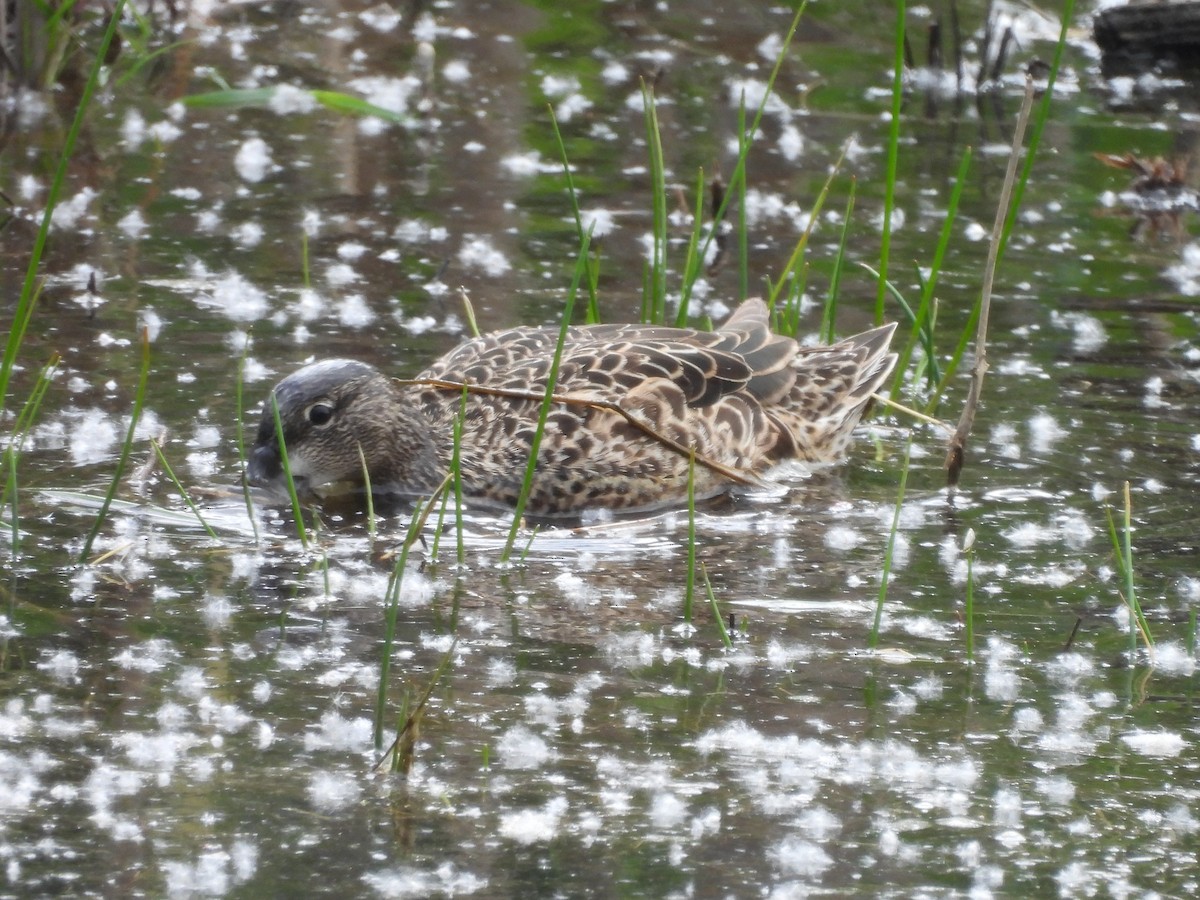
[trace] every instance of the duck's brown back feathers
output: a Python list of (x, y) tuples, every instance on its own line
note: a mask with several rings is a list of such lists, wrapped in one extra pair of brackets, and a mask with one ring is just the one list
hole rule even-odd
[[(772, 462), (793, 458), (815, 462), (835, 461), (843, 456), (851, 434), (871, 396), (890, 375), (896, 356), (886, 351), (895, 325), (884, 326), (827, 347), (800, 348), (794, 340), (770, 332), (767, 306), (760, 300), (748, 300), (715, 332), (642, 325), (599, 325), (570, 328), (563, 348), (552, 407), (539, 452), (538, 473), (527, 509), (542, 514), (575, 513), (592, 506), (628, 509), (676, 503), (686, 496), (690, 450), (696, 452), (696, 494), (703, 497), (723, 490), (737, 473), (750, 481)], [(461, 467), (470, 492), (498, 502), (513, 503), (522, 480), (558, 336), (558, 329), (518, 328), (479, 337), (454, 349), (416, 379), (469, 384), (494, 393), (469, 392)], [(416, 386), (414, 399), (439, 431), (446, 433), (459, 408), (459, 391), (442, 387)]]

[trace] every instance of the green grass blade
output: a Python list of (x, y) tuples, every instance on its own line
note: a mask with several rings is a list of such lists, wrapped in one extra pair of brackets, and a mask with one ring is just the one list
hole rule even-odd
[(846, 257), (846, 250), (855, 200), (857, 178), (851, 178), (849, 192), (839, 244), (824, 308), (819, 336), (822, 343), (833, 343), (835, 334), (836, 312), (840, 283)]
[(236, 412), (235, 423), (236, 443), (240, 467), (240, 478), (244, 500), (256, 543), (259, 536), (252, 495), (247, 477), (247, 458), (245, 446), (244, 410), (244, 384), (246, 356), (249, 348), (249, 334), (246, 339), (239, 357), (235, 385), (235, 396)]
[(849, 140), (843, 147), (839, 157), (830, 171), (814, 203), (808, 225), (798, 240), (778, 279), (770, 286), (767, 297), (768, 305), (771, 309), (775, 308), (778, 296), (797, 270), (831, 187), (833, 180), (839, 172), (850, 145)]
[(882, 277), (877, 289), (875, 325), (881, 325), (884, 319), (885, 289), (884, 280), (888, 274), (891, 238), (891, 224), (895, 201), (901, 116), (903, 101), (904, 51), (906, 24), (906, 0), (897, 0), (896, 7), (892, 101), (887, 151), (886, 177), (879, 266)]
[(689, 456), (688, 479), (687, 483), (688, 515), (687, 560), (684, 606), (684, 619), (688, 624), (692, 623), (696, 575), (696, 546), (695, 487), (695, 454), (694, 449)]
[(969, 528), (964, 539), (963, 548), (967, 566), (967, 579), (965, 595), (964, 613), (966, 642), (966, 654), (969, 664), (974, 662), (975, 629), (974, 624), (974, 588), (973, 569), (975, 534), (974, 530)]
[(453, 492), (455, 504), (456, 556), (459, 567), (464, 567), (466, 560), (463, 517), (464, 507), (463, 483), (461, 468), (461, 447), (467, 407), (468, 387), (464, 385), (460, 402), (459, 411), (454, 421), (451, 472), (453, 480)]
[(0, 418), (6, 409), (9, 381), (24, 334), (32, 316), (37, 294), (35, 290), (38, 272), (48, 236), (52, 216), (60, 197), (77, 140), (90, 107), (104, 62), (126, 4), (126, 0), (116, 0), (87, 79), (84, 83), (74, 117), (64, 139), (56, 168), (47, 192), (45, 210), (31, 250), (25, 278), (14, 313), (13, 322), (0, 363)]
[(702, 562), (699, 568), (716, 625), (723, 644), (727, 650), (733, 650), (733, 642), (726, 627), (717, 602), (705, 565)]
[(875, 650), (878, 646), (883, 608), (889, 584), (894, 553), (896, 536), (898, 532), (901, 512), (905, 494), (913, 439), (911, 434), (907, 442), (898, 487), (897, 498), (883, 564), (879, 591), (868, 643), (869, 649)]
[[(792, 19), (781, 45), (780, 50), (767, 81), (763, 96), (750, 127), (744, 130), (747, 138), (744, 142), (739, 138), (740, 150), (733, 173), (730, 178), (730, 186), (713, 217), (714, 222), (724, 221), (727, 205), (735, 194), (741, 197), (744, 210), (744, 187), (738, 190), (739, 180), (743, 178), (747, 164), (747, 158), (752, 145), (752, 137), (757, 133), (768, 100), (771, 95), (786, 56), (809, 1), (803, 0)], [(717, 229), (713, 228), (706, 239), (701, 256), (706, 259), (711, 243), (716, 239)], [(769, 305), (774, 307), (774, 295)]]
[[(187, 108), (207, 109), (268, 108), (277, 91), (277, 85), (267, 87), (238, 89), (230, 88), (190, 95), (180, 99)], [(395, 124), (408, 124), (412, 122), (411, 116), (381, 107), (346, 93), (328, 90), (307, 90), (308, 94), (320, 105), (331, 111), (347, 115), (378, 118)]]
[(376, 535), (376, 522), (373, 491), (369, 467), (364, 451), (360, 442), (356, 442), (356, 447), (360, 461), (363, 478), (368, 534), (369, 539), (374, 542)]
[(501, 557), (501, 562), (507, 562), (512, 554), (517, 534), (532, 487), (540, 446), (549, 412), (554, 400), (554, 394), (563, 350), (572, 319), (575, 300), (578, 293), (579, 284), (586, 270), (591, 234), (589, 229), (580, 249), (562, 317), (560, 329), (547, 379), (545, 394), (539, 411), (539, 415), (521, 488), (519, 492), (511, 526)]
[(80, 557), (80, 562), (86, 562), (94, 542), (107, 517), (108, 511), (120, 485), (132, 449), (135, 433), (144, 405), (149, 374), (150, 356), (150, 344), (148, 330), (143, 327), (142, 340), (142, 362), (128, 429), (117, 461), (117, 465), (104, 500), (93, 525), (86, 539)]
[[(934, 326), (936, 322), (936, 308), (934, 296), (945, 256), (953, 232), (953, 228), (972, 156), (972, 149), (967, 146), (960, 161), (947, 206), (947, 211), (935, 250), (928, 278), (924, 281), (921, 299), (909, 338), (900, 351), (890, 395), (893, 400), (898, 397), (903, 385), (904, 376), (917, 341), (921, 339), (927, 354), (934, 345)], [(936, 355), (929, 357), (929, 371), (933, 389), (941, 381), (940, 368)]]
[(180, 97), (180, 102), (186, 107), (194, 109), (233, 109), (249, 107), (267, 107), (275, 92), (275, 87), (265, 87), (261, 88), (225, 89)]
[(650, 310), (649, 321), (655, 324), (664, 324), (665, 318), (666, 284), (667, 208), (664, 159), (655, 98), (653, 88), (643, 79), (641, 83), (647, 143), (649, 148), (653, 214), (652, 241), (652, 253), (650, 261), (650, 294), (647, 304)]
[(385, 596), (385, 631), (381, 654), (380, 673), (377, 691), (373, 736), (376, 750), (381, 750), (383, 745), (383, 726), (387, 700), (388, 682), (394, 641), (398, 616), (399, 600), (409, 552), (420, 532), (421, 520), (419, 515), (421, 507), (418, 502), (412, 517), (396, 563), (393, 569)]
[(275, 434), (279, 451), (281, 466), (287, 488), (296, 529), (303, 548), (307, 550), (309, 546), (309, 540), (300, 502), (290, 467), (290, 462), (286, 445), (283, 426), (277, 398), (273, 390), (270, 395), (270, 401), (274, 422)]
[[(696, 191), (696, 207), (693, 218), (693, 226), (685, 254), (683, 287), (675, 322), (676, 327), (684, 327), (687, 323), (692, 288), (703, 266), (703, 258), (699, 253), (699, 243), (703, 228), (703, 220), (705, 177), (702, 167), (698, 172)], [(713, 227), (719, 227), (719, 223), (714, 222)]]
[(206, 521), (198, 508), (176, 475), (163, 451), (159, 441), (152, 439), (150, 443), (163, 469), (188, 507), (207, 534), (214, 540), (218, 540), (218, 536)]
[[(739, 157), (743, 162), (735, 184), (730, 186), (737, 194), (739, 200), (738, 213), (738, 269), (739, 301), (747, 298), (749, 293), (749, 236), (747, 204), (747, 190), (748, 178), (747, 173), (749, 152), (752, 132), (747, 131), (744, 91), (740, 97), (738, 124)], [(714, 218), (713, 229), (719, 228), (723, 221)]]
[(313, 90), (308, 92), (322, 105), (329, 110), (345, 114), (363, 117), (373, 117), (397, 124), (410, 124), (413, 118), (407, 114), (394, 111), (369, 103), (357, 97), (337, 91), (321, 90)]
[[(552, 105), (547, 104), (554, 136), (559, 149), (570, 202), (579, 242), (582, 247), (587, 238), (575, 185), (564, 141)], [(598, 306), (596, 272), (589, 270), (589, 276), (587, 280), (588, 294), (588, 302), (587, 321), (594, 324), (600, 321)]]

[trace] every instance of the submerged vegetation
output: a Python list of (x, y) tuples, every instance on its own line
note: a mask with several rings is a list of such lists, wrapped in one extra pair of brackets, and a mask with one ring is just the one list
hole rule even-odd
[[(52, 318), (70, 307), (54, 211), (75, 190), (83, 140), (138, 147), (139, 110), (122, 110), (121, 139), (106, 115), (199, 37), (169, 28), (167, 10), (119, 0), (104, 21), (66, 27), (65, 4), (52, 8), (43, 84), (71, 46), (91, 63), (22, 253), (24, 281), (8, 300), (2, 365), (5, 581), (0, 641), (15, 691), (1, 721), (13, 737), (0, 804), (36, 810), (64, 848), (78, 829), (133, 846), (155, 844), (151, 892), (298, 889), (318, 870), (330, 885), (391, 895), (569, 889), (615, 872), (617, 891), (927, 889), (1085, 893), (1117, 869), (1132, 887), (1188, 892), (1195, 883), (1200, 794), (1173, 785), (1197, 764), (1191, 705), (1200, 586), (1181, 552), (1193, 542), (1186, 502), (1165, 523), (1155, 503), (1173, 472), (1195, 487), (1195, 459), (1156, 464), (1135, 423), (1111, 436), (1110, 414), (1172, 413), (1163, 435), (1191, 427), (1163, 384), (1120, 406), (1144, 374), (1089, 355), (1094, 316), (1038, 308), (1021, 266), (1039, 265), (1045, 198), (1030, 211), (1073, 18), (1068, 3), (1046, 75), (1003, 80), (1014, 43), (986, 21), (977, 78), (1021, 108), (975, 148), (958, 143), (924, 171), (907, 9), (873, 50), (870, 110), (887, 115), (868, 139), (832, 128), (805, 66), (820, 66), (820, 47), (796, 47), (816, 6), (756, 10), (772, 26), (721, 98), (690, 104), (682, 74), (636, 76), (602, 47), (564, 89), (558, 54), (537, 58), (540, 97), (524, 126), (556, 154), (505, 157), (498, 183), (458, 189), (509, 197), (519, 242), (484, 216), (458, 221), (462, 249), (451, 261), (441, 218), (469, 206), (463, 194), (436, 195), (487, 157), (488, 104), (478, 104), (472, 31), (364, 5), (337, 25), (356, 32), (361, 67), (375, 36), (404, 32), (414, 71), (396, 85), (343, 75), (348, 84), (290, 86), (273, 63), (248, 75), (236, 53), (191, 72), (162, 123), (203, 116), (198, 138), (237, 123), (237, 183), (194, 218), (248, 226), (198, 244), (277, 284), (269, 295), (214, 259), (180, 262), (193, 245), (156, 244), (166, 275), (109, 277), (110, 308), (60, 341)], [(306, 509), (292, 481), (278, 408), (272, 401), (291, 510), (257, 501), (244, 484), (243, 396), (295, 357), (389, 352), (393, 325), (418, 364), (477, 314), (446, 299), (448, 277), (464, 277), (486, 322), (553, 321), (562, 328), (536, 431), (546, 429), (566, 327), (628, 310), (653, 323), (710, 324), (738, 299), (762, 292), (780, 331), (831, 341), (865, 319), (901, 321), (900, 365), (852, 464), (715, 506), (698, 502), (690, 479), (687, 507), (638, 522), (597, 516), (580, 529), (532, 528), (523, 517), (539, 443), (535, 439), (511, 519), (464, 505), (458, 462), (468, 398), (463, 388), (450, 476), (403, 515), (368, 507)], [(306, 192), (321, 214), (279, 198), (320, 173), (319, 155), (294, 166), (300, 115), (319, 117), (320, 141), (391, 143), (339, 181), (337, 202)], [(173, 215), (170, 205), (205, 202), (206, 157), (176, 181), (163, 176), (162, 127), (155, 150), (129, 163), (127, 213)], [(7, 835), (12, 888), (120, 888), (93, 860), (79, 883), (67, 864)], [(823, 150), (802, 181), (780, 146), (799, 120)], [(734, 883), (704, 863), (733, 831), (748, 845)], [(589, 77), (624, 86), (625, 102), (580, 115)], [(88, 433), (71, 405), (100, 394), (112, 441)], [(86, 233), (88, 265), (137, 268), (132, 236), (118, 264)], [(1055, 327), (1075, 335), (1070, 355), (1022, 346)], [(937, 466), (950, 427), (930, 418), (965, 403), (945, 466)], [(1049, 413), (1059, 383), (1097, 408)], [(1106, 484), (1132, 463), (1148, 470), (1123, 484), (1115, 517)], [(1189, 307), (1170, 326), (1194, 351), (1196, 315)], [(602, 179), (633, 181), (614, 217)], [(442, 119), (479, 117), (452, 148)], [(527, 43), (566, 47), (572, 22)], [(73, 348), (86, 341), (105, 353), (92, 373)], [(797, 209), (766, 214), (768, 182)], [(252, 41), (258, 10), (223, 36)], [(964, 238), (991, 212), (981, 254)], [(313, 847), (322, 865), (298, 865), (289, 847)], [(508, 289), (515, 254), (534, 275)], [(357, 293), (368, 279), (394, 280), (380, 295)], [(122, 33), (127, 47), (118, 72), (109, 49)], [(82, 781), (49, 783), (71, 767), (87, 769)], [(144, 494), (125, 481), (139, 455)], [(902, 222), (932, 203), (920, 230)], [(1062, 850), (1090, 828), (1093, 843)], [(1116, 826), (1090, 814), (1110, 806)]]

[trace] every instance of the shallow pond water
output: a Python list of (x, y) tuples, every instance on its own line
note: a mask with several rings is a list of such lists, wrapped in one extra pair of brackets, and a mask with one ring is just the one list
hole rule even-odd
[[(959, 491), (946, 492), (941, 432), (886, 412), (863, 427), (847, 465), (785, 476), (779, 494), (739, 497), (697, 512), (696, 546), (733, 645), (726, 649), (703, 590), (686, 622), (687, 513), (521, 533), (521, 560), (500, 563), (508, 522), (469, 510), (460, 567), (453, 532), (413, 550), (400, 588), (383, 742), (430, 691), (396, 774), (373, 737), (389, 584), (406, 521), (387, 517), (372, 540), (360, 515), (331, 516), (305, 551), (283, 511), (256, 506), (257, 537), (238, 491), (236, 374), (244, 353), (247, 416), (277, 378), (309, 358), (355, 354), (402, 376), (417, 371), (465, 335), (461, 285), (484, 329), (557, 320), (578, 246), (547, 108), (555, 108), (584, 208), (601, 243), (600, 309), (609, 321), (638, 315), (652, 207), (639, 77), (655, 77), (669, 183), (679, 186), (669, 262), (679, 271), (698, 169), (732, 172), (740, 97), (759, 98), (793, 11), (775, 3), (314, 2), (194, 4), (126, 44), (81, 135), (41, 273), (47, 278), (5, 406), (5, 430), (52, 352), (63, 358), (19, 464), (18, 539), (4, 510), (0, 736), (0, 891), (7, 895), (749, 896), (1193, 896), (1200, 888), (1200, 749), (1195, 717), (1195, 617), (1200, 598), (1199, 248), (1188, 206), (1137, 218), (1129, 177), (1092, 155), (1189, 156), (1199, 119), (1193, 86), (1157, 78), (1103, 80), (1081, 3), (1020, 220), (997, 278), (988, 382)], [(838, 315), (842, 334), (872, 320), (880, 242), (894, 22), (870, 3), (820, 3), (807, 9), (749, 161), (749, 288), (783, 269), (833, 164), (847, 152), (808, 248), (806, 333), (817, 329), (854, 177), (857, 185)], [(956, 97), (936, 71), (915, 72), (903, 111), (890, 275), (910, 298), (933, 255), (963, 148), (975, 148), (939, 286), (939, 354), (949, 354), (976, 298), (1027, 59), (1051, 55), (1058, 22), (998, 2), (1019, 43), (1000, 83)], [(0, 234), (0, 289), (7, 330), (73, 100), (66, 89), (6, 95), (0, 179), (11, 217)], [(132, 469), (149, 459), (154, 436), (220, 537), (209, 538), (159, 469), (126, 482), (84, 565), (78, 561), (129, 422), (146, 327), (152, 371)], [(1156, 645), (1133, 654), (1105, 509), (1120, 522), (1124, 482), (1131, 484), (1136, 584)], [(342, 91), (411, 118), (403, 125), (318, 108), (299, 88)], [(185, 107), (182, 99), (220, 87), (285, 87), (267, 107)], [(702, 281), (700, 311), (717, 320), (737, 302), (739, 267), (730, 262)], [(909, 436), (912, 454), (876, 651), (868, 646)], [(978, 64), (984, 3), (962, 3), (969, 76)], [(908, 21), (919, 58), (935, 8), (913, 8)], [(964, 609), (969, 580), (975, 605), (976, 660), (968, 662)], [(965, 366), (938, 413), (953, 421), (966, 392)]]

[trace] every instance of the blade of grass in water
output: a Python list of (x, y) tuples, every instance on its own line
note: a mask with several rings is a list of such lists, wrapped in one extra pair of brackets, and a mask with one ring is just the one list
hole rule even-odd
[(905, 494), (913, 439), (911, 434), (907, 442), (900, 476), (896, 503), (881, 573), (881, 579), (873, 621), (868, 643), (869, 649), (874, 650), (878, 647), (883, 608), (889, 583), (901, 512)]
[(706, 568), (702, 562), (700, 569), (701, 574), (715, 622), (723, 644), (728, 651), (734, 647), (721, 614)]
[(1124, 511), (1122, 532), (1119, 536), (1111, 510), (1106, 508), (1107, 524), (1117, 566), (1123, 582), (1122, 598), (1130, 611), (1129, 640), (1129, 658), (1132, 665), (1136, 651), (1138, 633), (1140, 632), (1148, 647), (1153, 650), (1154, 642), (1146, 619), (1137, 596), (1133, 564), (1132, 545), (1132, 522), (1130, 484), (1126, 480), (1123, 491)]
[[(730, 186), (713, 217), (715, 224), (724, 221), (726, 208), (732, 197), (738, 195), (745, 209), (745, 189), (736, 187), (744, 176), (749, 152), (752, 146), (752, 137), (758, 133), (759, 126), (783, 63), (807, 6), (809, 0), (802, 0), (781, 43), (780, 50), (766, 83), (763, 95), (750, 126), (743, 131), (748, 136), (745, 142), (739, 141), (740, 150), (733, 173), (729, 179)], [(708, 235), (700, 254), (701, 258), (707, 258), (711, 244), (716, 238), (717, 230), (714, 226)], [(690, 293), (690, 286), (686, 284), (682, 287), (684, 294)], [(768, 305), (774, 308), (775, 292)]]
[(280, 457), (281, 466), (288, 492), (297, 533), (303, 547), (306, 551), (310, 545), (306, 527), (303, 518), (302, 510), (292, 474), (284, 436), (284, 432), (277, 398), (273, 390), (270, 395), (270, 402), (273, 416), (276, 439)]
[(382, 752), (379, 761), (375, 766), (376, 770), (390, 754), (394, 754), (392, 771), (398, 771), (403, 767), (404, 757), (399, 751), (402, 745), (406, 745), (410, 755), (416, 740), (404, 740), (412, 734), (434, 690), (443, 678), (453, 658), (457, 645), (456, 637), (443, 656), (423, 694), (416, 704), (411, 706), (411, 712), (407, 700), (401, 718), (401, 724), (395, 739), (388, 749)]
[(768, 289), (768, 307), (775, 309), (777, 299), (785, 284), (789, 282), (802, 259), (813, 229), (818, 221), (819, 215), (834, 179), (840, 171), (850, 145), (848, 141), (843, 147), (838, 159), (830, 171), (814, 203), (808, 225), (798, 240), (778, 279)]
[[(739, 200), (738, 215), (738, 267), (739, 301), (746, 299), (749, 293), (749, 238), (747, 192), (747, 172), (749, 151), (752, 132), (746, 130), (746, 112), (744, 91), (740, 97), (738, 123), (739, 159), (744, 160), (735, 185), (730, 186), (736, 191)], [(713, 226), (714, 230), (722, 225), (723, 219), (714, 219)]]
[(376, 537), (376, 526), (373, 491), (369, 468), (364, 451), (360, 442), (355, 442), (360, 462), (363, 477), (364, 495), (366, 510), (368, 533), (369, 539), (373, 542)]
[(918, 313), (913, 310), (898, 288), (889, 280), (880, 278), (880, 273), (864, 262), (859, 262), (859, 266), (884, 283), (888, 292), (901, 308), (910, 324), (916, 329), (923, 344), (927, 359), (935, 372), (937, 371), (937, 365), (932, 331), (920, 330)]
[(450, 484), (449, 475), (425, 502), (418, 501), (415, 507), (385, 594), (385, 627), (374, 721), (374, 742), (377, 750), (382, 749), (384, 715), (386, 710), (388, 681), (397, 621), (400, 595), (407, 564), (409, 551), (419, 538), (431, 512)]
[[(905, 373), (917, 341), (922, 342), (928, 355), (934, 346), (934, 336), (936, 321), (936, 306), (934, 297), (946, 251), (948, 247), (972, 156), (972, 149), (967, 146), (960, 161), (947, 206), (946, 213), (928, 276), (923, 284), (920, 304), (908, 340), (900, 350), (890, 395), (893, 400), (897, 399), (902, 388)], [(929, 357), (929, 377), (934, 390), (940, 379), (940, 369), (935, 355)]]
[(857, 179), (851, 177), (849, 193), (838, 250), (834, 262), (834, 267), (824, 308), (819, 338), (822, 343), (831, 344), (834, 340), (836, 321), (836, 312), (841, 276), (844, 270), (845, 254), (855, 200)]
[(14, 561), (19, 554), (19, 531), (18, 463), (27, 436), (35, 421), (60, 359), (55, 353), (40, 372), (32, 390), (15, 421), (6, 447), (1, 455), (6, 473), (4, 490), (0, 494), (0, 509), (7, 505), (11, 510), (11, 551)]
[(26, 274), (13, 317), (13, 322), (0, 363), (0, 417), (5, 412), (10, 378), (23, 337), (31, 319), (38, 294), (36, 290), (37, 276), (49, 232), (51, 219), (64, 185), (67, 172), (82, 125), (90, 108), (102, 67), (125, 7), (127, 0), (116, 0), (103, 36), (97, 49), (89, 75), (83, 86), (76, 111), (63, 142), (57, 165), (46, 194), (45, 210), (31, 249)]
[(888, 276), (892, 216), (895, 205), (900, 123), (903, 100), (904, 50), (906, 23), (906, 0), (896, 0), (896, 15), (892, 96), (887, 153), (886, 178), (879, 266), (881, 277), (877, 290), (875, 325), (881, 325), (884, 319), (885, 289), (884, 281)]
[(415, 507), (405, 538), (401, 546), (400, 554), (394, 567), (385, 596), (385, 631), (382, 652), (374, 722), (374, 742), (377, 750), (381, 750), (383, 745), (383, 726), (387, 697), (388, 680), (398, 612), (399, 600), (409, 552), (420, 533), (421, 521), (420, 515), (421, 507), (419, 502)]
[(116, 467), (107, 492), (96, 519), (85, 541), (84, 546), (79, 558), (81, 562), (86, 562), (94, 542), (107, 517), (108, 511), (120, 485), (131, 452), (136, 430), (144, 405), (146, 389), (148, 381), (150, 358), (150, 345), (148, 329), (143, 328), (142, 337), (142, 362), (128, 429), (118, 458)]
[(463, 487), (461, 468), (461, 452), (462, 438), (466, 415), (468, 388), (464, 385), (460, 402), (459, 411), (454, 423), (453, 434), (452, 464), (453, 490), (455, 505), (456, 553), (457, 564), (463, 568), (466, 560), (463, 521), (464, 508)]
[(236, 442), (240, 467), (242, 491), (248, 517), (257, 543), (259, 536), (254, 507), (249, 483), (246, 476), (247, 468), (247, 459), (245, 447), (244, 416), (244, 384), (246, 356), (249, 348), (249, 333), (239, 356), (235, 386), (236, 422)]
[(649, 308), (648, 321), (655, 324), (665, 323), (667, 222), (667, 206), (663, 152), (653, 87), (643, 79), (641, 85), (643, 100), (647, 143), (649, 150), (653, 213), (652, 244), (652, 253), (650, 261), (650, 296), (644, 300), (644, 306)]
[(539, 415), (521, 488), (519, 492), (511, 525), (501, 557), (501, 562), (507, 562), (512, 554), (517, 534), (532, 487), (540, 446), (549, 412), (553, 403), (559, 368), (567, 334), (571, 326), (574, 306), (580, 282), (587, 267), (587, 257), (591, 239), (590, 228), (582, 242), (562, 316), (562, 321), (547, 379), (545, 394), (539, 411)]
[(208, 524), (175, 473), (163, 451), (159, 441), (152, 439), (150, 443), (163, 469), (188, 507), (195, 516), (197, 520), (208, 535), (215, 540), (218, 540), (218, 536)]
[(973, 529), (968, 529), (963, 544), (963, 551), (966, 558), (967, 572), (964, 612), (966, 639), (966, 654), (969, 664), (974, 662), (974, 642), (975, 637), (974, 618), (974, 591), (973, 568), (975, 533)]
[[(584, 243), (586, 233), (571, 169), (564, 141), (552, 105), (547, 104), (553, 133), (559, 149), (570, 202), (580, 245)], [(588, 300), (587, 323), (596, 323), (600, 322), (597, 293), (597, 283), (594, 277), (588, 277), (587, 284), (589, 295)]]
[(688, 478), (687, 483), (688, 518), (687, 565), (686, 574), (684, 608), (684, 621), (690, 625), (692, 621), (696, 574), (696, 542), (695, 499), (695, 450), (689, 456)]
[[(696, 207), (693, 218), (693, 228), (686, 250), (684, 268), (684, 283), (692, 282), (698, 275), (704, 259), (699, 256), (699, 242), (703, 227), (703, 214), (705, 194), (705, 177), (702, 167), (698, 173), (696, 192)], [(690, 291), (681, 294), (681, 300), (675, 321), (676, 327), (684, 327), (687, 323)], [(715, 222), (713, 227), (718, 227)]]

